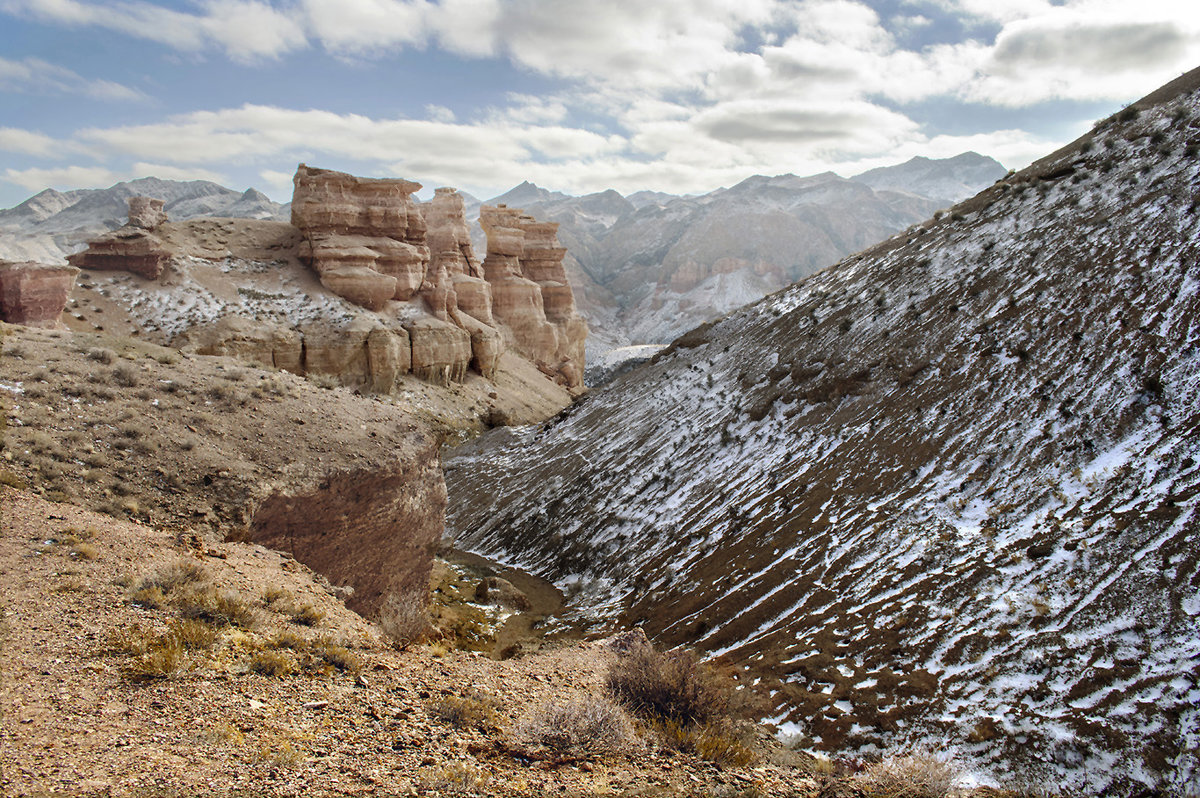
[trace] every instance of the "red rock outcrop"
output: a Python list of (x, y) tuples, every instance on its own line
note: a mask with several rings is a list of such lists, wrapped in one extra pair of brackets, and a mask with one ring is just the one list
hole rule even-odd
[(129, 220), (126, 225), (89, 241), (87, 249), (69, 256), (67, 261), (73, 266), (86, 269), (109, 271), (126, 271), (150, 280), (157, 280), (161, 275), (170, 254), (154, 231), (159, 225), (167, 221), (167, 216), (163, 210), (163, 201), (144, 197), (129, 197)]
[(79, 270), (71, 266), (48, 265), (32, 262), (14, 262), (0, 261), (0, 320), (10, 323), (36, 327), (52, 328), (61, 326), (61, 315)]
[(584, 344), (587, 333), (586, 324), (576, 310), (574, 296), (566, 277), (563, 261), (566, 251), (557, 241), (558, 223), (539, 222), (517, 209), (501, 205), (481, 207), (480, 222), (487, 234), (488, 252), (482, 268), (493, 295), (492, 312), (505, 330), (509, 344), (572, 390), (582, 388), (584, 367)]

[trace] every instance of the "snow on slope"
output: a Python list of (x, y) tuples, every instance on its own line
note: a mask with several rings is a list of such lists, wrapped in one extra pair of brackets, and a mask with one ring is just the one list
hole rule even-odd
[(921, 746), (952, 750), (985, 777), (1018, 777), (1090, 793), (1129, 793), (1144, 784), (1182, 795), (1200, 782), (1200, 202), (1200, 74), (1197, 70), (1078, 141), (953, 210), (679, 340), (656, 360), (587, 397), (557, 423), (472, 443), (448, 460), (449, 527), (461, 545), (539, 573), (570, 589), (583, 609), (617, 613), (666, 645), (687, 644), (750, 666), (773, 699), (777, 722), (803, 746), (841, 752)]

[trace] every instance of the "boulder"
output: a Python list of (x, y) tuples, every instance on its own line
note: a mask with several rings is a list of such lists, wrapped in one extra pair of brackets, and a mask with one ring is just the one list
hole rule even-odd
[(38, 327), (54, 328), (61, 326), (61, 316), (79, 270), (71, 266), (48, 265), (32, 262), (16, 262), (0, 261), (0, 319), (9, 323)]

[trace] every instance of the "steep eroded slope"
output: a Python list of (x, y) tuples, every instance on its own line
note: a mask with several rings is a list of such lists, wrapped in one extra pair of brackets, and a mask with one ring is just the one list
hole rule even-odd
[(759, 672), (782, 725), (806, 745), (838, 751), (946, 743), (982, 770), (1012, 771), (1090, 793), (1153, 784), (1181, 792), (1198, 778), (1200, 682), (1200, 479), (1199, 162), (1200, 74), (1193, 72), (1099, 126), (1083, 139), (932, 220), (678, 341), (655, 361), (591, 396), (554, 425), (463, 449), (449, 465), (450, 527), (460, 543), (578, 588), (596, 610), (615, 611), (665, 644), (687, 644), (749, 664)]

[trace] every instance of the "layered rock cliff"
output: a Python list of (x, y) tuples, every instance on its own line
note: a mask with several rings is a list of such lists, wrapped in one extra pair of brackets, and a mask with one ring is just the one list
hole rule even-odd
[(14, 263), (0, 260), (0, 321), (36, 327), (57, 327), (61, 325), (61, 316), (78, 274), (79, 270), (70, 266), (58, 266), (29, 262)]
[(149, 280), (159, 280), (170, 254), (154, 231), (168, 219), (163, 209), (164, 201), (136, 195), (128, 199), (128, 221), (124, 226), (88, 241), (87, 249), (67, 257), (70, 264), (81, 269), (126, 271)]
[(584, 367), (584, 348), (587, 332), (586, 324), (578, 314), (563, 264), (566, 249), (559, 245), (556, 236), (558, 223), (536, 221), (519, 209), (501, 205), (481, 207), (480, 222), (487, 236), (487, 254), (482, 270), (494, 293), (493, 314), (503, 325), (510, 344), (570, 388), (582, 388)]
[[(99, 297), (86, 296), (97, 315), (114, 298), (137, 320), (138, 331), (199, 354), (232, 355), (252, 363), (308, 375), (327, 375), (347, 386), (376, 393), (393, 393), (409, 376), (443, 387), (466, 381), (472, 372), (493, 384), (479, 418), (529, 422), (531, 406), (543, 406), (547, 394), (524, 374), (515, 381), (500, 378), (501, 369), (524, 371), (524, 367), (506, 357), (507, 343), (526, 340), (493, 313), (494, 291), (472, 249), (462, 198), (454, 189), (439, 189), (431, 203), (418, 204), (412, 196), (420, 185), (406, 180), (365, 178), (301, 165), (297, 170), (291, 223), (220, 219), (166, 222), (162, 203), (143, 198), (130, 199), (130, 222), (119, 230), (94, 240), (88, 250), (71, 258), (89, 271), (120, 269), (145, 279), (137, 282), (118, 281)], [(529, 262), (539, 282), (527, 281), (537, 300), (546, 336), (540, 347), (524, 346), (520, 353), (565, 391), (582, 391), (582, 354), (586, 328), (575, 313), (572, 292), (554, 258), (561, 259), (550, 230), (534, 231), (542, 246)], [(520, 329), (525, 318), (518, 313), (506, 316)], [(545, 292), (554, 321), (540, 307)], [(502, 381), (511, 396), (495, 390)]]

